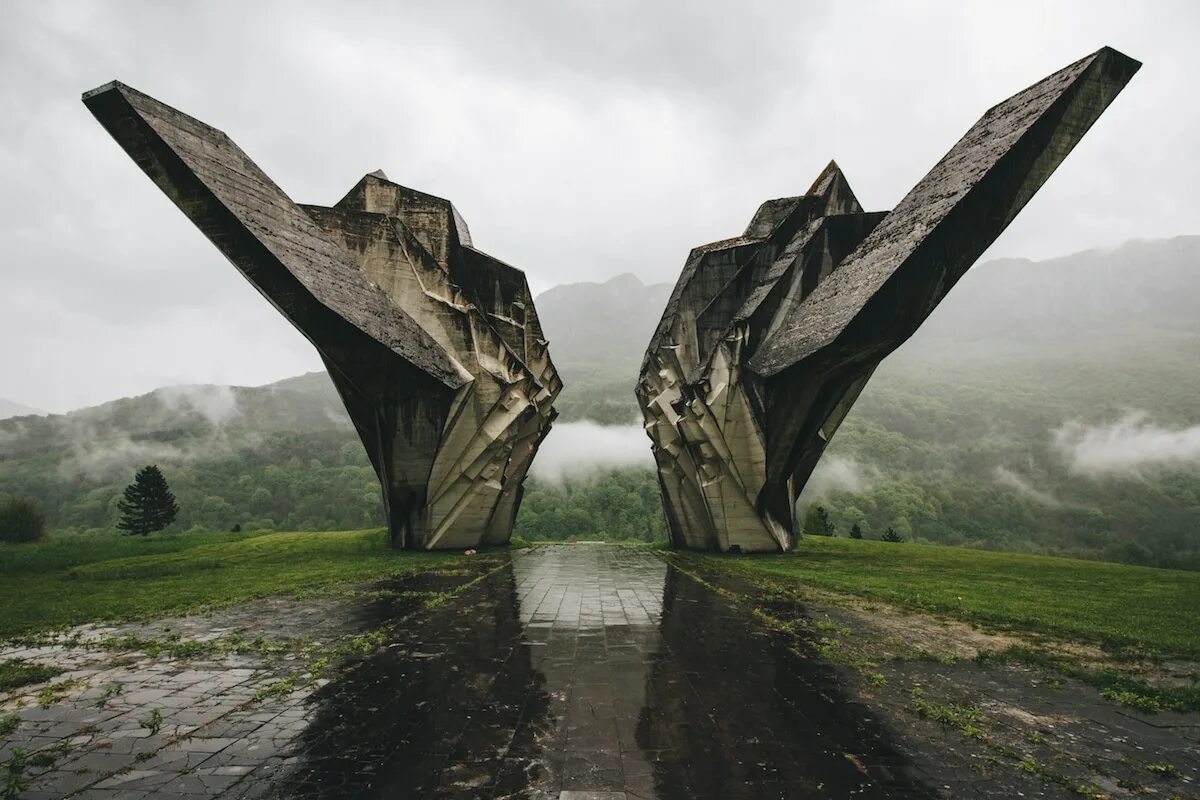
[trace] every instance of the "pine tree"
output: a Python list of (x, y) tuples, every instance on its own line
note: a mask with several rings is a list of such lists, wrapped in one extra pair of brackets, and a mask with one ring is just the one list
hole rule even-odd
[(162, 473), (156, 465), (148, 465), (137, 472), (133, 483), (125, 488), (123, 499), (117, 503), (122, 516), (116, 527), (132, 534), (144, 535), (166, 528), (176, 517), (179, 509)]
[(904, 538), (898, 533), (895, 530), (892, 526), (888, 526), (881, 538), (882, 541), (891, 542), (903, 542)]
[(850, 538), (855, 539), (863, 539), (863, 534), (860, 525), (857, 523), (853, 523), (851, 527), (849, 534)]
[(837, 527), (830, 519), (827, 511), (822, 505), (812, 505), (808, 509), (803, 530), (804, 534), (820, 536), (833, 536)]
[(829, 517), (827, 510), (822, 506), (817, 506), (817, 514), (819, 535), (831, 537), (835, 535), (836, 526)]

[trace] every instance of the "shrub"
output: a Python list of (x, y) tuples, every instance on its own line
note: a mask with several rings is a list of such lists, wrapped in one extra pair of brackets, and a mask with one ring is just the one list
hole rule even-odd
[(0, 541), (13, 542), (28, 542), (40, 539), (45, 535), (45, 514), (32, 502), (23, 498), (12, 498), (0, 504)]

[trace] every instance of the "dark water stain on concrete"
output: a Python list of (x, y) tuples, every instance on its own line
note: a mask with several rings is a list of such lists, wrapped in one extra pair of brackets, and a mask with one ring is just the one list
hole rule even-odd
[[(648, 553), (608, 546), (579, 545), (542, 548), (523, 555), (444, 605), (406, 617), (383, 650), (361, 660), (336, 681), (314, 695), (311, 722), (296, 742), (294, 767), (261, 794), (280, 797), (562, 798), (688, 798), (931, 797), (871, 711), (843, 694), (833, 669), (797, 653), (787, 640), (756, 622), (748, 612)], [(381, 601), (373, 610), (382, 614), (398, 610)]]

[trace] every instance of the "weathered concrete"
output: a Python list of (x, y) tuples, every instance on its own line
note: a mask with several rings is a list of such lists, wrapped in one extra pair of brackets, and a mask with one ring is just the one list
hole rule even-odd
[(458, 548), (509, 541), (528, 467), (555, 414), (551, 405), (561, 388), (523, 273), (474, 248), (463, 219), (449, 201), (391, 183), (382, 172), (369, 173), (333, 208), (295, 204), (226, 134), (115, 81), (83, 95), (85, 104), (138, 165), (283, 315), (312, 342), (325, 362), (379, 476), (393, 544), (404, 548)]
[(879, 362), (911, 336), (963, 274), (1008, 225), (1136, 72), (1140, 63), (1106, 47), (990, 109), (892, 212), (864, 213), (838, 166), (831, 162), (806, 195), (764, 202), (742, 236), (693, 249), (647, 350), (636, 391), (657, 462), (670, 537), (674, 546), (721, 550), (785, 550), (793, 544), (795, 500), (831, 438)]

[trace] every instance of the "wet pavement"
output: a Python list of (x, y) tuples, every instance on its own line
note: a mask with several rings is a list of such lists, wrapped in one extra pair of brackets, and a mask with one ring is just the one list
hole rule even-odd
[[(847, 611), (829, 610), (819, 621), (812, 606), (777, 607), (732, 599), (746, 588), (696, 580), (647, 549), (580, 544), (534, 548), (508, 557), (464, 558), (463, 568), (435, 570), (329, 597), (261, 600), (201, 616), (78, 630), (71, 639), (0, 649), (0, 657), (54, 663), (68, 671), (51, 685), (0, 699), (0, 720), (15, 711), (20, 725), (0, 738), (0, 768), (21, 750), (21, 798), (540, 798), (559, 800), (667, 800), (675, 798), (863, 798), (1140, 796), (1191, 797), (1200, 755), (1200, 715), (1137, 716), (1106, 702), (1087, 686), (1052, 686), (1020, 669), (895, 658), (873, 678), (830, 657), (829, 641), (812, 632), (836, 629), (882, 643)], [(909, 694), (914, 685), (936, 700), (971, 693), (997, 722), (972, 719), (988, 736), (972, 736), (913, 714)], [(1112, 792), (1088, 794), (1094, 784), (1053, 774), (1050, 768), (1108, 774)], [(758, 614), (805, 616), (806, 624), (784, 632)], [(1140, 759), (1178, 765), (1184, 772), (1151, 778)], [(1129, 766), (1120, 779), (1102, 766), (1109, 761)]]
[(866, 708), (841, 695), (835, 670), (789, 650), (784, 639), (754, 624), (746, 612), (646, 551), (605, 546), (576, 545), (543, 548), (524, 556), (442, 612), (397, 631), (389, 647), (313, 697), (318, 709), (295, 750), (300, 765), (282, 782), (264, 790), (263, 795), (276, 797), (617, 798), (931, 797)]

